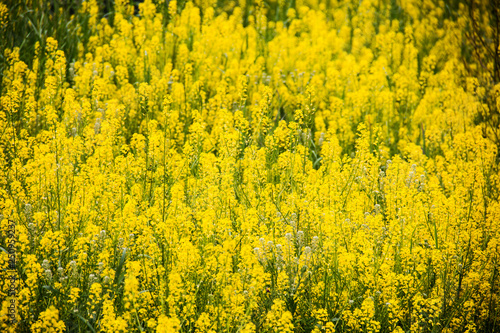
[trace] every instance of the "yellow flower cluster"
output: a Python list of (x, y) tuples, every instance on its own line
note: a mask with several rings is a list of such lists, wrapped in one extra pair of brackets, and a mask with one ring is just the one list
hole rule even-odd
[[(495, 27), (482, 0), (477, 8), (434, 1), (281, 0), (220, 2), (209, 0), (84, 1), (70, 8), (26, 0), (27, 16), (13, 17), (18, 10), (0, 2), (0, 46), (11, 42), (5, 32), (40, 12), (53, 26), (54, 35), (43, 35), (28, 49), (21, 43), (2, 50), (0, 96), (0, 262), (1, 273), (9, 271), (9, 250), (15, 252), (15, 316), (8, 309), (12, 287), (9, 279), (0, 279), (0, 328), (24, 332), (94, 331), (105, 332), (478, 332), (500, 330), (500, 211), (499, 142), (500, 83), (487, 76), (496, 71), (494, 57), (473, 54), (475, 43), (466, 39), (472, 33), (493, 41)], [(38, 30), (38, 22), (31, 20), (26, 25)], [(64, 25), (68, 36), (59, 34)]]
[(64, 332), (65, 328), (65, 325), (63, 321), (59, 320), (59, 312), (54, 306), (50, 306), (46, 311), (41, 312), (38, 321), (34, 323), (31, 327), (31, 331), (34, 332), (39, 333), (43, 332), (60, 333)]

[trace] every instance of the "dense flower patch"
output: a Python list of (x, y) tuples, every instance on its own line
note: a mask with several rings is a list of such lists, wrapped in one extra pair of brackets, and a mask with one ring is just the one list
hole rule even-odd
[[(203, 1), (185, 2), (148, 0), (135, 5), (123, 0), (97, 2), (92, 0), (70, 4), (34, 1), (0, 6), (3, 53), (0, 93), (0, 265), (3, 277), (14, 275), (0, 281), (0, 330), (16, 332), (443, 332), (484, 332), (500, 329), (500, 217), (498, 157), (500, 86), (495, 80), (496, 63), (476, 40), (468, 42), (472, 30), (492, 44), (496, 33), (485, 0), (473, 6), (456, 2), (422, 1)], [(26, 43), (11, 36), (18, 31), (26, 34)]]

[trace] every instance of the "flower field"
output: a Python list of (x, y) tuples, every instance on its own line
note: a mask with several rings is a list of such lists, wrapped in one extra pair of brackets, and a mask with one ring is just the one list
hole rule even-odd
[(0, 332), (19, 332), (500, 332), (500, 1), (374, 0), (272, 0), (262, 1), (88, 0), (84, 1), (0, 0)]

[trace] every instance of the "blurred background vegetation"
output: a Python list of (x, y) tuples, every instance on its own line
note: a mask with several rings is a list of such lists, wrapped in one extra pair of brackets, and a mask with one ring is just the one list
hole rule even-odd
[[(431, 0), (435, 5), (443, 7), (442, 20), (437, 24), (442, 29), (446, 20), (459, 21), (463, 27), (461, 36), (456, 36), (462, 41), (461, 58), (470, 78), (476, 78), (467, 84), (464, 79), (463, 88), (474, 89), (482, 88), (480, 97), (484, 111), (477, 114), (475, 120), (476, 125), (482, 125), (484, 129), (483, 135), (490, 138), (500, 149), (500, 106), (497, 102), (497, 98), (500, 94), (500, 0), (473, 0), (469, 1), (457, 0), (445, 1)], [(59, 43), (59, 49), (64, 51), (68, 64), (76, 60), (79, 50), (85, 52), (93, 27), (89, 27), (89, 13), (81, 10), (83, 1), (55, 0), (4, 0), (0, 12), (0, 51), (19, 47), (21, 60), (31, 67), (36, 52), (35, 48), (39, 45), (39, 81), (44, 72), (44, 50), (47, 37), (54, 37)], [(265, 6), (268, 21), (282, 22), (285, 27), (289, 24), (290, 17), (286, 15), (290, 9), (298, 10), (305, 1), (277, 1), (267, 0), (254, 2), (242, 0), (234, 1), (210, 0), (197, 0), (193, 2), (199, 7), (202, 20), (205, 8), (213, 7), (216, 14), (231, 14), (237, 6), (243, 10), (243, 25), (247, 26), (258, 5)], [(349, 9), (349, 19), (352, 20), (359, 4), (353, 1), (318, 0), (320, 1), (306, 1), (307, 5), (314, 8), (324, 4), (327, 19), (334, 20), (333, 13), (329, 8), (343, 1)], [(399, 20), (399, 29), (403, 33), (405, 26), (412, 24), (414, 17), (406, 13), (400, 1), (394, 0), (391, 4), (391, 20)], [(99, 0), (99, 17), (107, 19), (112, 25), (114, 14), (114, 0)], [(155, 2), (158, 11), (163, 13), (164, 27), (170, 22), (168, 12), (169, 0), (159, 0)], [(430, 50), (435, 41), (429, 40), (427, 45), (423, 45), (418, 54), (419, 68), (422, 69), (424, 58), (428, 56)], [(3, 88), (3, 73), (7, 65), (4, 52), (0, 52), (0, 95)], [(272, 27), (268, 27), (264, 38), (269, 41), (274, 36)], [(176, 10), (180, 13), (188, 1), (178, 0)], [(143, 1), (133, 1), (135, 17), (139, 15), (139, 4)], [(372, 21), (376, 33), (382, 23), (382, 19)], [(436, 73), (443, 64), (437, 63), (435, 69)], [(394, 145), (390, 151), (397, 154), (398, 150)], [(349, 149), (355, 148), (352, 142)], [(497, 153), (497, 164), (500, 158)], [(424, 8), (420, 13), (426, 13)]]

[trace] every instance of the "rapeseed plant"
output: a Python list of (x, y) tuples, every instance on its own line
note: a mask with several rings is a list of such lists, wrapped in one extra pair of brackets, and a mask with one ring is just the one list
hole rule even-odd
[(498, 113), (500, 109), (499, 60), (492, 48), (500, 33), (486, 1), (474, 3), (427, 1), (181, 1), (78, 1), (71, 3), (34, 1), (0, 2), (0, 230), (0, 326), (3, 331), (70, 332), (432, 332), (488, 332), (500, 329), (500, 226)]

